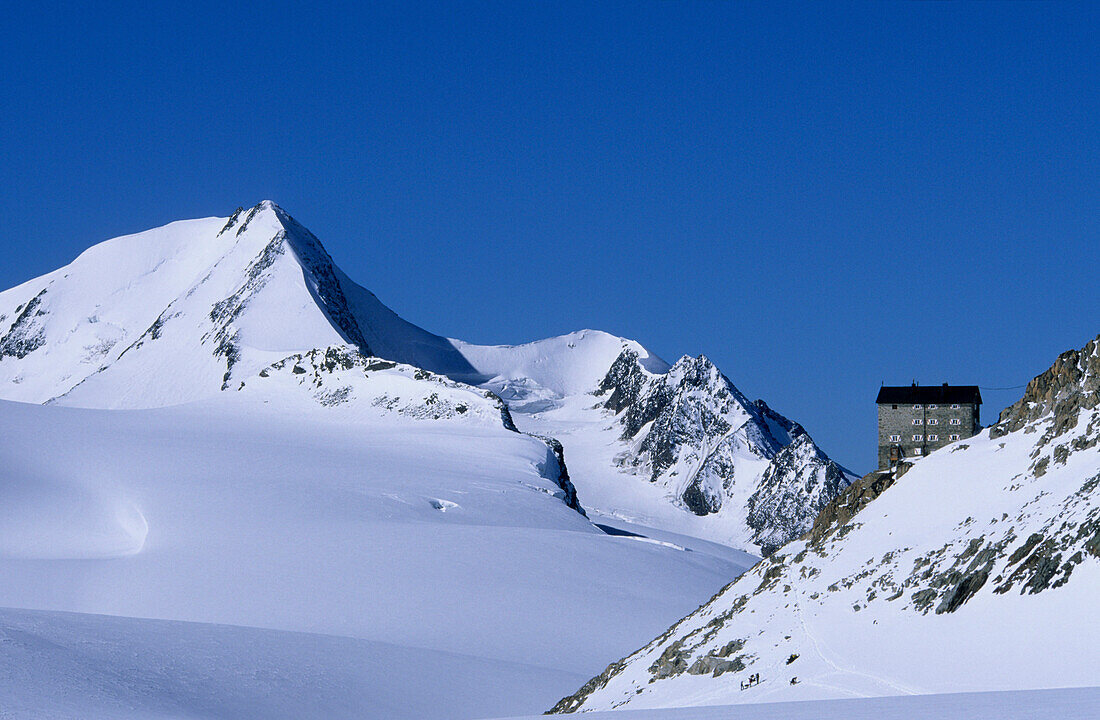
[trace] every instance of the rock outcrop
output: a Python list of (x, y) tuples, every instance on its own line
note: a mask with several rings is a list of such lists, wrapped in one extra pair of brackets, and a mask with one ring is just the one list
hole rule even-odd
[(765, 555), (805, 532), (822, 508), (855, 479), (817, 447), (802, 427), (770, 409), (763, 401), (750, 402), (705, 356), (682, 358), (665, 373), (650, 373), (643, 367), (635, 351), (624, 348), (595, 392), (603, 399), (603, 406), (618, 416), (622, 438), (631, 448), (619, 457), (620, 464), (669, 489), (682, 509), (703, 517), (719, 513), (741, 514), (754, 544)]

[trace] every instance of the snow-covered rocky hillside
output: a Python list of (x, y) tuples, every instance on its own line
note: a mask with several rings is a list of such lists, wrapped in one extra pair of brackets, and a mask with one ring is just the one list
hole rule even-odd
[[(935, 694), (807, 701), (701, 706), (664, 709), (597, 711), (585, 715), (586, 720), (952, 720), (1061, 720), (1065, 718), (1092, 718), (1100, 716), (1100, 687)], [(508, 718), (499, 720), (545, 720), (543, 716), (529, 716), (525, 718)]]
[(1100, 680), (1100, 626), (1094, 618), (1100, 591), (1100, 339), (1067, 354), (1029, 384), (1023, 398), (980, 435), (950, 445), (918, 461), (902, 476), (867, 476), (829, 506), (807, 536), (788, 544), (640, 650), (615, 663), (555, 707), (559, 711), (691, 706), (863, 696), (1097, 685)]
[(339, 270), (315, 236), (272, 202), (266, 201), (230, 217), (186, 221), (97, 244), (64, 268), (0, 294), (0, 399), (88, 408), (153, 408), (205, 399), (240, 389), (263, 370), (288, 358), (342, 346), (366, 357), (385, 358), (491, 390), (505, 400), (521, 430), (560, 440), (583, 504), (603, 523), (627, 530), (640, 526), (765, 554), (804, 532), (822, 507), (854, 479), (821, 451), (800, 426), (771, 411), (761, 400), (751, 404), (706, 358), (684, 358), (671, 367), (638, 343), (591, 329), (519, 346), (479, 346), (438, 336), (406, 322)]

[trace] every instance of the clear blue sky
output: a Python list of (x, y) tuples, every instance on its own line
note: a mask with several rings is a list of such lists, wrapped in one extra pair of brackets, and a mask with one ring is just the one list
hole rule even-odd
[[(0, 31), (0, 214), (0, 286), (7, 287), (56, 268), (96, 241), (187, 217), (221, 215), (270, 197), (316, 232), (341, 267), (404, 316), (436, 332), (478, 342), (515, 343), (591, 326), (638, 339), (667, 359), (705, 352), (742, 389), (804, 424), (827, 451), (859, 472), (874, 464), (874, 397), (882, 381), (1020, 386), (1066, 350), (1100, 334), (1100, 69), (1098, 3), (1057, 3), (527, 3), (207, 4), (99, 3), (41, 10), (38, 3), (8, 4)], [(1021, 392), (986, 391), (986, 422)]]

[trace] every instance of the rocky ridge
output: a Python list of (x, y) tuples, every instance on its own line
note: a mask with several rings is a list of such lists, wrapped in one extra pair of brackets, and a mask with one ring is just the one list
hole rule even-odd
[(705, 356), (682, 358), (663, 374), (646, 371), (635, 350), (626, 347), (609, 369), (596, 391), (604, 407), (617, 415), (622, 439), (630, 448), (617, 459), (621, 466), (669, 488), (681, 508), (700, 516), (724, 513), (742, 513), (752, 531), (752, 542), (766, 555), (807, 531), (820, 510), (854, 479), (818, 448), (802, 427), (770, 409), (763, 401), (750, 402)]

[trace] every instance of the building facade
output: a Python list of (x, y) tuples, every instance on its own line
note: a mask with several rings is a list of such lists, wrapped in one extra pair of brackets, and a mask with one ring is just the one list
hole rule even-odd
[(901, 460), (922, 456), (953, 442), (973, 436), (980, 430), (980, 412), (981, 398), (978, 386), (921, 386), (914, 383), (910, 386), (882, 387), (876, 401), (878, 409), (878, 465), (880, 470), (884, 470)]

